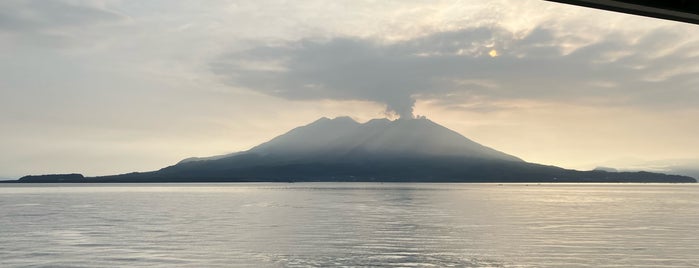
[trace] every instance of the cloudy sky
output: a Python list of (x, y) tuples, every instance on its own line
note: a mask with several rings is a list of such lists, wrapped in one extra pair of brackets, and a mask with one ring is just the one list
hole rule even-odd
[(699, 165), (699, 26), (583, 8), (536, 0), (486, 1), (250, 1), (2, 0), (0, 10), (0, 177), (12, 178), (28, 174), (74, 172), (95, 175), (154, 170), (191, 156), (208, 156), (244, 150), (320, 117), (348, 115), (362, 122), (372, 118), (423, 115), (478, 142), (533, 162), (585, 169), (599, 165), (656, 169), (666, 165)]

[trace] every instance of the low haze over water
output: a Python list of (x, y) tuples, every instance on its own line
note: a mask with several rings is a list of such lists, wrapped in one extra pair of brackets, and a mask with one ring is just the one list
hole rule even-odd
[(0, 185), (0, 267), (61, 267), (138, 266), (161, 267), (244, 266), (273, 267), (338, 266), (533, 267), (699, 267), (699, 186), (695, 184), (384, 184), (362, 183), (304, 183), (272, 184), (257, 183), (253, 184), (80, 184)]

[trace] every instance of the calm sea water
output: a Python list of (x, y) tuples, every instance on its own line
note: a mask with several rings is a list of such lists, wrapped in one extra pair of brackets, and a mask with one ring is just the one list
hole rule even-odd
[(359, 183), (294, 183), (290, 184), (76, 184), (0, 185), (0, 267), (215, 267), (296, 267), (319, 266), (472, 267), (699, 267), (699, 184), (381, 184)]

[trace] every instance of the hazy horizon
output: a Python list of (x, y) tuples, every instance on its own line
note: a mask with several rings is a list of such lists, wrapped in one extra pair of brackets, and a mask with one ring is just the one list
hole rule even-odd
[(76, 172), (91, 176), (155, 170), (194, 156), (212, 156), (245, 150), (322, 117), (349, 116), (361, 122), (376, 118), (422, 115), (481, 144), (532, 162), (589, 170), (597, 166), (662, 171), (671, 166), (699, 170), (698, 138), (699, 128), (699, 26), (541, 1), (442, 1), (346, 2), (209, 1), (205, 4), (181, 1), (0, 1), (0, 84), (0, 124), (4, 129), (0, 142), (0, 178), (17, 178), (23, 175)]

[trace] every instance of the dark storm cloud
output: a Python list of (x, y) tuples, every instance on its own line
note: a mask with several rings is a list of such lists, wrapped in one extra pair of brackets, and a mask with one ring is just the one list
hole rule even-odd
[[(308, 39), (271, 46), (263, 46), (221, 57), (212, 64), (214, 72), (225, 77), (230, 84), (241, 86), (270, 95), (291, 99), (368, 100), (386, 104), (388, 110), (403, 116), (411, 116), (415, 98), (435, 100), (443, 105), (458, 107), (475, 99), (486, 100), (509, 100), (516, 99), (569, 101), (618, 105), (662, 105), (670, 107), (697, 102), (699, 98), (696, 64), (699, 60), (699, 43), (683, 43), (680, 34), (658, 30), (633, 38), (625, 38), (612, 34), (604, 35), (601, 41), (580, 47), (571, 52), (563, 49), (567, 37), (550, 29), (538, 28), (521, 37), (498, 27), (483, 27), (434, 34), (397, 43), (383, 44), (372, 40), (352, 38), (335, 38), (327, 40)], [(497, 58), (488, 54), (497, 50)]]

